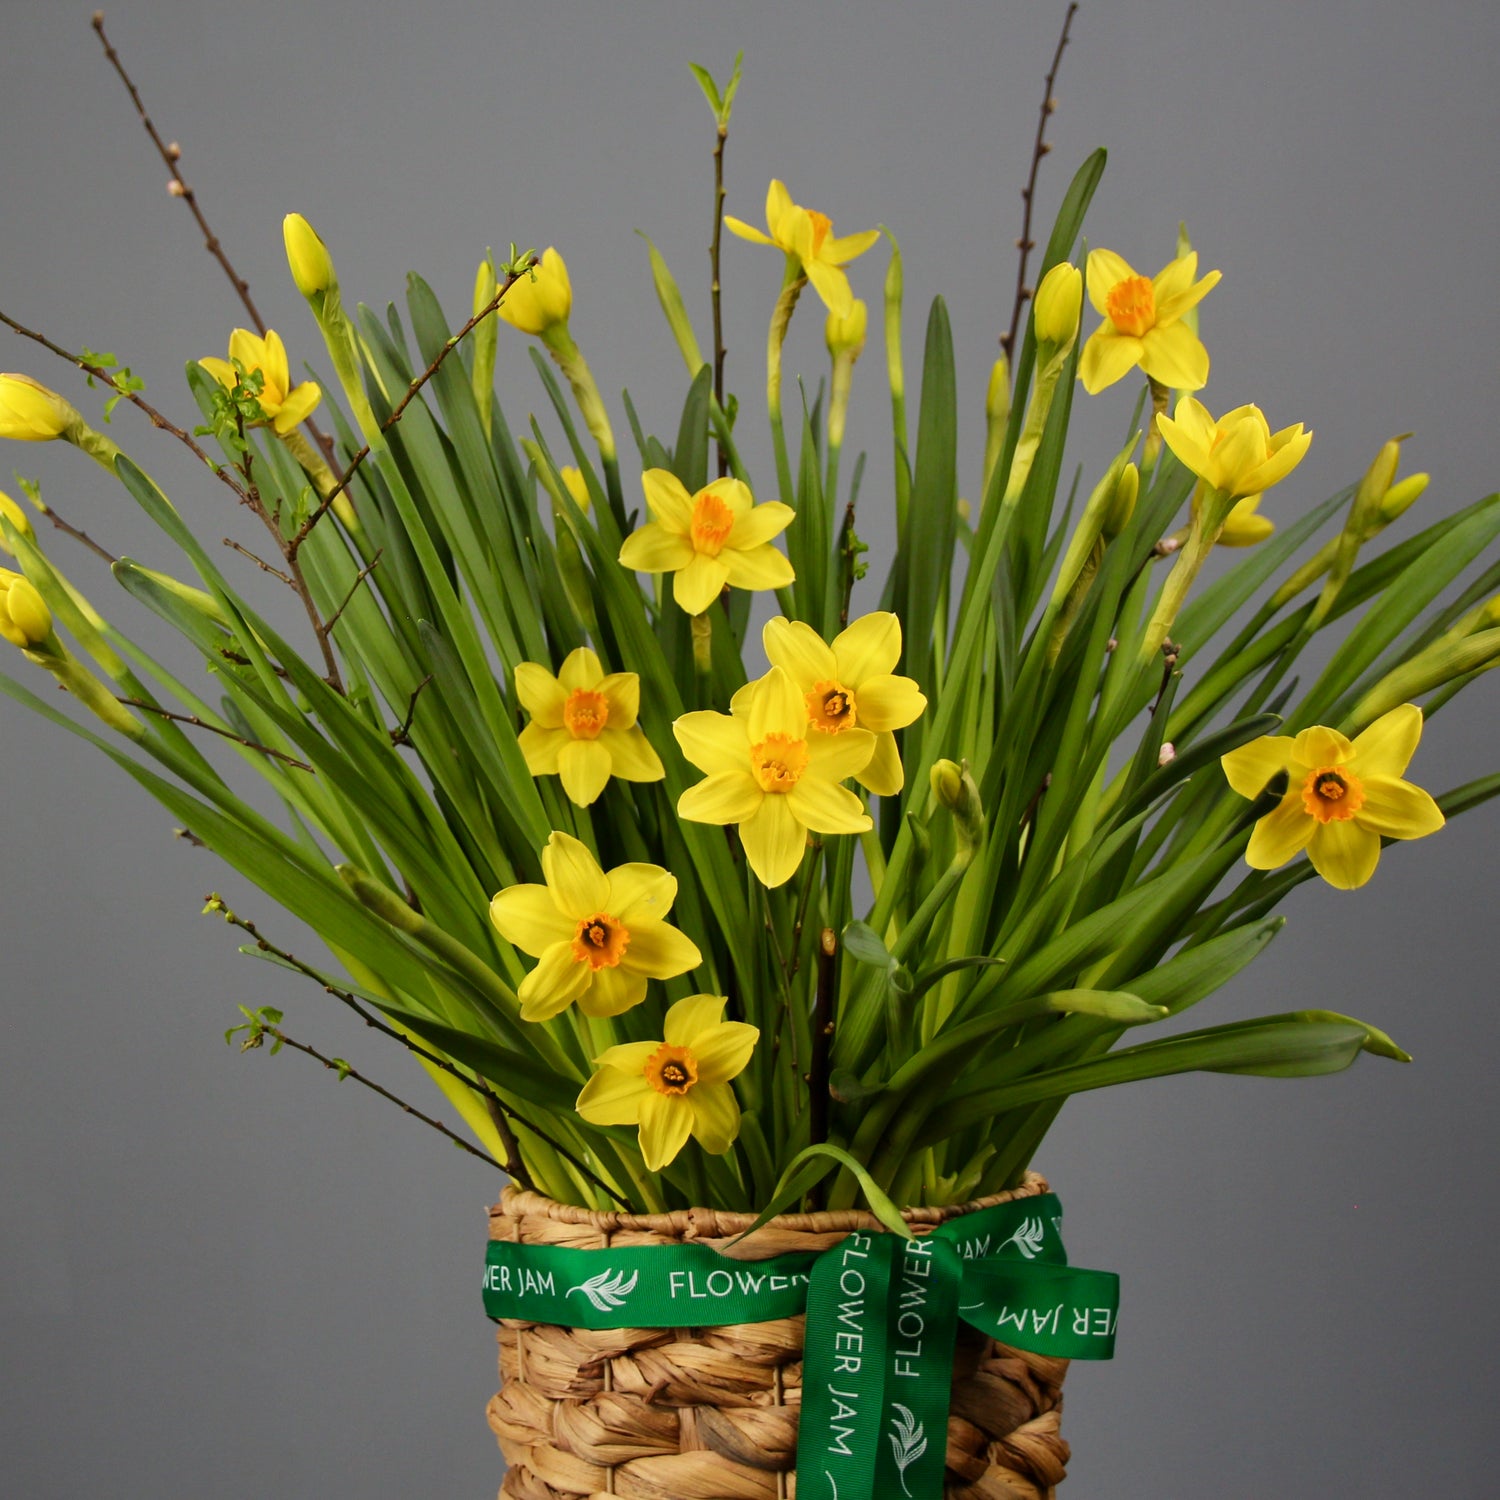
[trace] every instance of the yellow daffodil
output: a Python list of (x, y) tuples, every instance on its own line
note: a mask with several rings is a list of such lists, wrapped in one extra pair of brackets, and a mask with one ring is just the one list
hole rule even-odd
[(730, 1081), (747, 1066), (760, 1033), (752, 1024), (722, 1021), (726, 999), (701, 993), (676, 1002), (665, 1015), (664, 1040), (635, 1042), (610, 1047), (594, 1060), (599, 1069), (581, 1091), (575, 1108), (585, 1120), (598, 1125), (638, 1125), (640, 1146), (647, 1171), (658, 1172), (671, 1163), (692, 1135), (712, 1155), (726, 1154), (740, 1131), (740, 1109)]
[(1272, 434), (1261, 410), (1252, 404), (1235, 408), (1216, 421), (1197, 399), (1186, 397), (1179, 402), (1174, 419), (1160, 414), (1156, 422), (1164, 440), (1180, 461), (1212, 488), (1238, 500), (1258, 495), (1289, 475), (1309, 449), (1313, 434), (1299, 423)]
[(727, 214), (723, 223), (738, 237), (757, 243), (776, 245), (805, 274), (830, 311), (847, 318), (852, 311), (853, 293), (843, 266), (868, 250), (879, 237), (879, 230), (862, 231), (845, 237), (831, 236), (832, 221), (824, 214), (795, 204), (781, 180), (771, 181), (766, 204), (767, 234)]
[(50, 441), (63, 436), (82, 419), (76, 409), (61, 396), (27, 376), (13, 373), (0, 374), (0, 436), (23, 441)]
[(555, 247), (549, 247), (532, 269), (522, 273), (506, 293), (498, 308), (498, 315), (505, 321), (525, 333), (540, 337), (555, 326), (566, 324), (571, 312), (572, 295), (570, 278), (566, 264)]
[(321, 398), (320, 387), (311, 381), (291, 386), (287, 354), (282, 339), (271, 329), (262, 338), (243, 328), (238, 328), (230, 336), (228, 360), (211, 357), (201, 358), (198, 363), (224, 387), (232, 390), (237, 380), (236, 364), (246, 372), (260, 371), (263, 383), (257, 399), (266, 420), (278, 435), (290, 435), (316, 408)]
[[(1274, 532), (1274, 523), (1268, 518), (1257, 513), (1260, 497), (1257, 493), (1236, 501), (1230, 510), (1217, 540), (1218, 545), (1233, 547), (1245, 547), (1255, 545), (1269, 538)], [(1195, 490), (1192, 502), (1192, 509), (1195, 516), (1201, 511), (1202, 495)]]
[(555, 831), (541, 855), (546, 885), (522, 884), (502, 889), (491, 901), (491, 921), (504, 939), (540, 961), (518, 988), (523, 1020), (546, 1021), (576, 1001), (585, 1014), (597, 1017), (617, 1015), (645, 999), (648, 978), (666, 979), (685, 973), (703, 961), (699, 949), (681, 932), (664, 921), (676, 897), (677, 879), (664, 869), (643, 863), (624, 864), (605, 873), (581, 841)]
[(775, 589), (789, 584), (795, 578), (791, 563), (770, 544), (795, 517), (792, 508), (778, 501), (756, 504), (747, 486), (735, 478), (717, 479), (690, 497), (681, 481), (667, 469), (650, 469), (641, 476), (646, 502), (654, 519), (625, 538), (618, 560), (632, 570), (651, 573), (674, 572), (673, 595), (678, 605), (690, 615), (702, 614), (727, 585), (744, 589)]
[(587, 807), (597, 799), (611, 776), (641, 782), (660, 780), (665, 775), (663, 765), (636, 722), (639, 705), (639, 676), (625, 672), (605, 674), (596, 653), (582, 646), (569, 654), (556, 678), (544, 665), (521, 662), (513, 673), (516, 692), (532, 721), (519, 734), (520, 747), (532, 776), (559, 774), (566, 794), (577, 806)]
[(857, 619), (827, 645), (809, 625), (777, 616), (763, 627), (763, 645), (771, 665), (785, 670), (803, 696), (811, 739), (842, 735), (857, 727), (874, 732), (874, 753), (863, 768), (854, 773), (858, 781), (876, 795), (893, 796), (903, 787), (904, 775), (893, 731), (911, 725), (926, 708), (926, 700), (913, 678), (891, 675), (902, 653), (901, 625), (895, 614), (877, 611)]
[(45, 646), (52, 637), (53, 625), (51, 613), (41, 595), (25, 576), (0, 568), (0, 637), (26, 652), (36, 652)]
[(827, 734), (811, 728), (807, 699), (790, 673), (775, 666), (736, 703), (736, 713), (691, 712), (674, 721), (673, 732), (686, 758), (707, 776), (680, 796), (677, 809), (680, 818), (717, 825), (737, 824), (749, 866), (763, 885), (776, 888), (792, 877), (802, 860), (808, 832), (835, 834), (864, 832), (873, 825), (855, 795), (838, 783), (865, 770), (875, 752), (875, 734), (858, 726)]
[(337, 285), (337, 278), (329, 252), (321, 238), (303, 215), (294, 213), (285, 216), (283, 223), (284, 245), (291, 274), (300, 293), (307, 299), (320, 298)]
[(1420, 708), (1406, 703), (1380, 717), (1353, 740), (1327, 727), (1308, 728), (1296, 736), (1264, 736), (1221, 757), (1230, 786), (1243, 797), (1256, 798), (1275, 775), (1284, 770), (1289, 774), (1289, 786), (1279, 806), (1257, 822), (1245, 856), (1252, 868), (1274, 870), (1305, 848), (1315, 869), (1332, 887), (1354, 890), (1368, 881), (1375, 870), (1383, 837), (1414, 839), (1442, 828), (1445, 820), (1430, 794), (1401, 778), (1419, 742), (1423, 720)]
[(1035, 336), (1038, 344), (1070, 347), (1077, 336), (1083, 291), (1082, 272), (1065, 260), (1052, 267), (1038, 287), (1034, 298), (1033, 317)]
[(1215, 269), (1196, 281), (1197, 255), (1195, 251), (1171, 262), (1152, 279), (1139, 275), (1115, 252), (1100, 248), (1090, 252), (1087, 265), (1087, 291), (1093, 307), (1106, 319), (1085, 342), (1077, 369), (1088, 393), (1096, 394), (1119, 380), (1136, 366), (1162, 386), (1194, 391), (1207, 383), (1210, 359), (1202, 342), (1182, 318), (1220, 281), (1221, 273)]

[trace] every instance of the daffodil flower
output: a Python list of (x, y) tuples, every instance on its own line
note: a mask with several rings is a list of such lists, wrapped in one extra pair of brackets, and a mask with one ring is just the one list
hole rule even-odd
[(497, 310), (500, 318), (523, 332), (540, 337), (559, 325), (566, 325), (571, 312), (572, 293), (569, 273), (565, 262), (555, 247), (549, 247), (537, 262), (518, 277), (506, 293)]
[(927, 701), (912, 678), (892, 675), (902, 650), (901, 625), (894, 613), (875, 612), (856, 620), (827, 645), (809, 625), (777, 616), (763, 627), (763, 645), (771, 665), (785, 670), (803, 696), (811, 740), (844, 734), (857, 727), (874, 732), (874, 753), (855, 778), (875, 795), (894, 796), (904, 785), (904, 774), (893, 731), (910, 725), (923, 713)]
[(663, 779), (664, 766), (637, 723), (639, 703), (639, 676), (628, 672), (605, 674), (596, 653), (582, 646), (569, 654), (556, 678), (544, 665), (525, 661), (516, 667), (513, 679), (517, 695), (531, 719), (519, 736), (520, 747), (532, 776), (559, 774), (567, 797), (578, 806), (587, 807), (597, 799), (611, 776), (640, 783)]
[(865, 770), (875, 752), (875, 736), (868, 728), (848, 728), (836, 733), (819, 732), (810, 726), (807, 699), (790, 673), (775, 666), (740, 699), (736, 713), (691, 712), (674, 721), (673, 732), (686, 758), (707, 776), (682, 794), (676, 807), (680, 818), (718, 825), (737, 824), (748, 863), (763, 886), (776, 887), (791, 878), (802, 860), (808, 832), (835, 834), (866, 832), (872, 825), (857, 796), (839, 783)]
[(740, 1131), (740, 1109), (730, 1081), (747, 1066), (760, 1033), (752, 1024), (722, 1021), (726, 999), (701, 993), (676, 1002), (666, 1013), (663, 1040), (634, 1042), (611, 1047), (594, 1060), (598, 1069), (581, 1091), (575, 1108), (585, 1120), (598, 1125), (638, 1125), (643, 1160), (648, 1171), (659, 1172), (676, 1157), (691, 1136), (713, 1155), (726, 1154)]
[(1171, 262), (1152, 279), (1140, 275), (1119, 255), (1108, 249), (1091, 250), (1087, 264), (1087, 289), (1090, 302), (1105, 320), (1086, 342), (1079, 357), (1079, 375), (1090, 395), (1105, 390), (1137, 366), (1159, 385), (1194, 391), (1207, 383), (1210, 361), (1204, 345), (1182, 319), (1218, 282), (1222, 274), (1215, 269), (1196, 281), (1197, 255), (1195, 251)]
[(22, 441), (49, 441), (64, 436), (82, 422), (79, 413), (62, 397), (28, 376), (14, 373), (0, 374), (0, 436)]
[(201, 358), (198, 363), (225, 388), (233, 390), (238, 378), (237, 365), (246, 372), (260, 371), (263, 385), (256, 398), (265, 417), (278, 435), (289, 435), (313, 412), (321, 398), (320, 387), (311, 381), (291, 386), (288, 359), (283, 342), (275, 330), (268, 330), (263, 338), (243, 328), (236, 328), (230, 338), (228, 360), (211, 357)]
[(1430, 794), (1401, 778), (1420, 740), (1423, 720), (1420, 708), (1407, 703), (1383, 715), (1351, 741), (1337, 731), (1318, 725), (1296, 735), (1259, 737), (1221, 758), (1231, 788), (1253, 800), (1280, 771), (1288, 772), (1289, 786), (1278, 807), (1257, 821), (1246, 854), (1247, 864), (1262, 871), (1279, 867), (1305, 848), (1316, 871), (1333, 887), (1352, 890), (1368, 882), (1376, 867), (1383, 837), (1413, 839), (1438, 831), (1446, 821)]
[(842, 237), (831, 236), (832, 221), (822, 213), (794, 204), (783, 182), (772, 179), (766, 200), (767, 234), (728, 214), (723, 222), (737, 237), (757, 243), (775, 245), (805, 274), (830, 311), (844, 318), (852, 312), (853, 292), (843, 266), (868, 250), (879, 239), (879, 230), (865, 231)]
[(1249, 404), (1231, 410), (1216, 421), (1197, 399), (1185, 396), (1178, 404), (1174, 419), (1160, 414), (1156, 421), (1162, 436), (1179, 460), (1213, 489), (1238, 500), (1257, 496), (1287, 476), (1306, 453), (1314, 436), (1299, 423), (1272, 433), (1261, 409)]
[(576, 1001), (587, 1016), (615, 1016), (645, 999), (648, 978), (666, 979), (685, 973), (703, 961), (700, 951), (682, 932), (664, 922), (676, 897), (677, 879), (663, 868), (642, 863), (623, 864), (605, 873), (583, 843), (566, 834), (554, 831), (541, 856), (546, 885), (522, 884), (503, 889), (491, 900), (490, 919), (505, 941), (540, 960), (518, 988), (522, 1019), (545, 1022)]
[(791, 583), (795, 575), (789, 560), (770, 544), (794, 518), (794, 510), (778, 501), (756, 504), (746, 484), (734, 478), (721, 478), (690, 496), (681, 481), (667, 469), (648, 469), (641, 477), (646, 502), (654, 519), (625, 538), (618, 560), (632, 570), (651, 573), (673, 572), (673, 599), (690, 616), (703, 613), (727, 585), (745, 589), (776, 589)]

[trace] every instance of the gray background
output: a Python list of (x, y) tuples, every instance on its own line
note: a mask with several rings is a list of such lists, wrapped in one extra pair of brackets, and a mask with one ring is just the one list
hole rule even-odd
[[(323, 995), (235, 955), (232, 931), (197, 916), (202, 893), (217, 887), (285, 944), (308, 946), (288, 917), (171, 835), (171, 820), (100, 759), (8, 705), (1, 708), (0, 1348), (8, 1370), (0, 1426), (6, 1492), (20, 1496), (486, 1496), (502, 1473), (481, 1413), (495, 1376), (476, 1272), (495, 1175), (368, 1095), (292, 1055), (240, 1057), (221, 1042), (237, 1003), (282, 1005), (292, 1032), (346, 1055), (422, 1103), (436, 1098), (413, 1067), (353, 1034)], [(705, 343), (711, 123), (684, 64), (748, 60), (728, 156), (729, 210), (757, 222), (770, 175), (848, 230), (888, 222), (907, 254), (907, 348), (917, 351), (927, 300), (941, 290), (957, 313), (966, 494), (976, 489), (985, 375), (1010, 304), (1020, 185), (1061, 5), (736, 3), (508, 4), (431, 0), (399, 11), (346, 0), (120, 0), (109, 27), (224, 241), (298, 361), (323, 355), (282, 262), (280, 216), (306, 211), (331, 243), (348, 297), (384, 303), (418, 267), (458, 318), (485, 245), (558, 243), (576, 285), (574, 328), (607, 393), (629, 384), (649, 425), (674, 431), (683, 372), (651, 297), (639, 227), (651, 231), (689, 294)], [(1120, 1355), (1068, 1379), (1073, 1498), (1493, 1494), (1495, 1055), (1495, 806), (1422, 843), (1392, 850), (1358, 896), (1305, 886), (1265, 960), (1201, 1009), (1205, 1022), (1316, 1003), (1385, 1025), (1417, 1056), (1409, 1069), (1366, 1058), (1347, 1074), (1306, 1084), (1191, 1077), (1075, 1100), (1040, 1157), (1069, 1206), (1073, 1258), (1124, 1274)], [(1309, 459), (1264, 507), (1282, 520), (1354, 477), (1386, 435), (1414, 429), (1406, 464), (1434, 472), (1424, 516), (1470, 501), (1495, 483), (1496, 8), (1481, 3), (1272, 5), (1231, 0), (1087, 5), (1065, 59), (1040, 206), (1044, 227), (1074, 166), (1100, 142), (1113, 154), (1088, 230), (1149, 274), (1169, 258), (1179, 217), (1225, 280), (1204, 307), (1215, 411), (1249, 399), (1318, 431)], [(118, 351), (173, 413), (191, 414), (179, 373), (185, 357), (221, 352), (240, 311), (146, 141), (77, 4), (0, 0), (0, 306), (66, 344)], [(174, 566), (125, 495), (77, 454), (7, 444), (0, 468), (42, 477), (56, 508), (119, 552)], [(756, 417), (776, 256), (730, 241), (726, 254), (731, 386), (744, 396), (755, 468), (771, 473)], [(1412, 775), (1435, 791), (1495, 768), (1495, 685), (1484, 681), (1434, 723)], [(216, 487), (125, 410), (113, 430), (203, 528), (249, 538)], [(871, 514), (888, 488), (881, 361), (874, 347), (855, 377)], [(542, 404), (516, 337), (504, 337), (501, 384), (513, 423)], [(1094, 463), (1126, 420), (1133, 395), (1122, 386), (1099, 400), (1079, 455)], [(92, 401), (66, 368), (5, 333), (0, 360)], [(114, 610), (104, 570), (59, 536), (52, 554)], [(794, 325), (788, 369), (822, 373), (819, 317)], [(854, 267), (856, 291), (877, 300), (884, 255)], [(41, 676), (12, 656), (3, 667), (44, 692)]]

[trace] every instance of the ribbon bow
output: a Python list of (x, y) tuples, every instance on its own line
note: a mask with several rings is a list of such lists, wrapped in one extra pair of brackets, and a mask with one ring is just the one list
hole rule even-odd
[(1069, 1359), (1106, 1359), (1113, 1353), (1118, 1295), (1116, 1274), (1068, 1267), (1060, 1233), (1062, 1205), (1046, 1193), (955, 1218), (912, 1240), (877, 1232), (855, 1232), (825, 1252), (792, 1252), (761, 1261), (734, 1261), (706, 1245), (692, 1243), (595, 1250), (489, 1242), (483, 1288), (485, 1311), (491, 1316), (592, 1329), (702, 1327), (772, 1320), (807, 1312), (807, 1326), (797, 1461), (798, 1500), (874, 1500), (875, 1496), (941, 1500), (954, 1350), (959, 1319), (1018, 1349)]

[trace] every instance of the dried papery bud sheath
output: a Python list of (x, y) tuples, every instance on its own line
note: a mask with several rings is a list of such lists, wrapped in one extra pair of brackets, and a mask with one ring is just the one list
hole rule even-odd
[(82, 418), (76, 409), (61, 396), (27, 375), (3, 372), (0, 376), (0, 436), (22, 441), (41, 442), (70, 437), (82, 428)]

